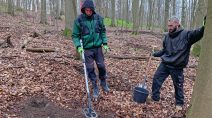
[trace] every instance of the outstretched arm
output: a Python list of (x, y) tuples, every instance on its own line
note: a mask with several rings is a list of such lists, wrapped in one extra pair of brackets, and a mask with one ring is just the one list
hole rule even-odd
[(188, 34), (188, 41), (190, 45), (191, 43), (191, 45), (197, 42), (198, 41), (203, 37), (204, 33), (204, 26), (201, 26), (203, 27), (193, 30), (189, 31)]
[(163, 43), (163, 48), (159, 51), (153, 53), (153, 56), (156, 57), (161, 57), (165, 52), (165, 38), (164, 36)]

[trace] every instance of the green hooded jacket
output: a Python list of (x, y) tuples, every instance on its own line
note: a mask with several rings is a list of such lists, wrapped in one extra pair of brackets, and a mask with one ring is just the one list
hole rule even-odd
[[(88, 49), (100, 47), (103, 45), (107, 45), (106, 29), (104, 24), (103, 22), (103, 18), (99, 15), (95, 13), (94, 8), (93, 2), (90, 0), (86, 0), (83, 5), (81, 10), (82, 12), (82, 14), (77, 17), (79, 18), (75, 19), (73, 26), (72, 38), (75, 46), (77, 48), (81, 46), (80, 43), (80, 39), (82, 39), (84, 49)], [(89, 17), (84, 12), (84, 8), (91, 8), (93, 11), (93, 15)]]

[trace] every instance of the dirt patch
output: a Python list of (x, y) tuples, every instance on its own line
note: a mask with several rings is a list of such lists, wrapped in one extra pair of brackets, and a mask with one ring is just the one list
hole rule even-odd
[(49, 101), (46, 97), (42, 96), (35, 96), (23, 102), (20, 113), (20, 117), (25, 118), (77, 118), (83, 118), (83, 115), (80, 110), (74, 110), (66, 109), (54, 104), (53, 102)]
[[(85, 117), (82, 111), (82, 108), (74, 109), (70, 109), (61, 107), (57, 105), (49, 100), (44, 96), (34, 96), (22, 102), (21, 106), (20, 115), (21, 118), (85, 118)], [(110, 114), (106, 113), (108, 114), (98, 112), (97, 115), (98, 113), (99, 118), (111, 118), (115, 115), (111, 113)]]

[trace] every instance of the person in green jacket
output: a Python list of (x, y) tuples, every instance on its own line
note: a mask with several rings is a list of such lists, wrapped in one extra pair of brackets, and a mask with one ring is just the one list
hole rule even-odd
[[(73, 30), (72, 37), (74, 44), (77, 49), (77, 50), (82, 56), (82, 52), (84, 52), (86, 68), (88, 75), (88, 77), (91, 81), (93, 88), (93, 97), (96, 98), (99, 96), (99, 90), (97, 84), (97, 76), (95, 72), (94, 63), (95, 62), (97, 66), (99, 74), (98, 75), (100, 80), (100, 84), (105, 92), (109, 92), (109, 88), (107, 82), (106, 83), (107, 75), (106, 70), (104, 62), (104, 56), (102, 48), (107, 52), (109, 51), (109, 48), (107, 44), (106, 30), (105, 26), (103, 22), (103, 18), (95, 12), (94, 4), (92, 0), (85, 0), (81, 8), (81, 10), (82, 14), (77, 17), (74, 22), (73, 26)], [(83, 45), (83, 49), (80, 43), (80, 40), (82, 40)]]

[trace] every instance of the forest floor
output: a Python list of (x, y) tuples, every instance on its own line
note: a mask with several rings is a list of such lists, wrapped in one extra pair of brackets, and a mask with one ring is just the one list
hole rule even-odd
[[(51, 25), (44, 25), (40, 24), (35, 20), (36, 24), (31, 21), (26, 21), (21, 14), (12, 17), (6, 14), (2, 13), (0, 15), (0, 44), (4, 42), (8, 36), (12, 36), (10, 38), (13, 47), (1, 46), (0, 51), (0, 117), (11, 118), (72, 118), (70, 117), (77, 118), (83, 117), (82, 108), (86, 106), (86, 99), (87, 101), (83, 71), (82, 61), (75, 58), (75, 50), (71, 38), (62, 37), (62, 30), (64, 26), (64, 21), (58, 21), (58, 27)], [(147, 83), (149, 91), (151, 91), (152, 78), (160, 61), (159, 57), (153, 59), (149, 68), (146, 67), (148, 56), (151, 51), (151, 46), (156, 46), (161, 49), (161, 40), (162, 34), (156, 32), (142, 31), (137, 35), (132, 35), (129, 30), (121, 31), (114, 28), (107, 27), (107, 34), (111, 51), (105, 54), (105, 62), (109, 78), (108, 81), (110, 88), (110, 93), (104, 94), (101, 90), (99, 100), (92, 103), (100, 118), (163, 118), (184, 117), (190, 103), (193, 85), (196, 75), (197, 59), (191, 56), (188, 68), (184, 69), (185, 77), (184, 91), (185, 95), (185, 105), (183, 111), (179, 112), (175, 112), (175, 104), (173, 83), (170, 77), (165, 82), (161, 90), (161, 101), (156, 103), (152, 102), (141, 104), (133, 102), (133, 88), (143, 81), (145, 74), (145, 70), (148, 69), (148, 74)], [(45, 52), (39, 53), (27, 51), (26, 48), (56, 48), (56, 52)], [(26, 47), (22, 49), (23, 42), (28, 40)], [(129, 59), (120, 59), (125, 57), (129, 57)], [(34, 36), (35, 31), (39, 36)]]

